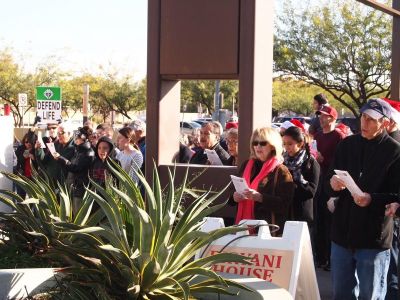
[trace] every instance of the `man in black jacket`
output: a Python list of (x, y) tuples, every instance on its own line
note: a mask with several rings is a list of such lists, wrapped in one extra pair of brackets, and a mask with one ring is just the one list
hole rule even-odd
[(92, 129), (87, 126), (78, 129), (74, 137), (74, 143), (76, 148), (74, 156), (70, 159), (62, 156), (57, 152), (53, 154), (58, 163), (64, 167), (68, 172), (66, 180), (66, 184), (71, 190), (73, 201), (73, 215), (77, 214), (82, 204), (82, 200), (85, 192), (85, 188), (89, 182), (89, 169), (94, 159), (95, 154), (88, 139), (92, 133)]
[[(336, 153), (330, 178), (331, 195), (339, 198), (332, 219), (332, 238), (331, 261), (334, 299), (384, 299), (386, 292), (386, 279), (389, 263), (390, 254), (388, 250), (391, 246), (393, 231), (393, 222), (392, 218), (385, 216), (385, 207), (389, 202), (380, 197), (378, 193), (392, 193), (397, 192), (400, 185), (400, 145), (387, 135), (385, 130), (390, 118), (390, 106), (381, 99), (371, 99), (361, 109), (361, 134), (348, 137), (339, 144)], [(334, 173), (334, 169), (347, 171), (364, 193), (357, 195), (353, 195), (347, 190), (343, 181)]]
[(221, 133), (219, 124), (216, 122), (209, 122), (204, 124), (203, 124), (200, 130), (200, 145), (201, 149), (198, 150), (193, 156), (190, 161), (191, 164), (200, 164), (204, 165), (209, 163), (207, 155), (205, 149), (214, 150), (219, 157), (223, 165), (228, 165), (229, 155), (222, 147), (219, 142)]

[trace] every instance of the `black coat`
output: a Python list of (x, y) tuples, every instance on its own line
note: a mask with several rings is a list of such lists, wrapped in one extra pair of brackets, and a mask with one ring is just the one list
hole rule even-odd
[(71, 160), (69, 160), (62, 156), (59, 157), (58, 162), (64, 166), (68, 173), (66, 181), (67, 187), (71, 187), (72, 194), (74, 197), (78, 197), (82, 198), (84, 194), (85, 190), (85, 186), (87, 186), (89, 182), (89, 169), (94, 159), (95, 154), (91, 147), (90, 143), (88, 141), (76, 146), (75, 153)]
[[(118, 179), (114, 177), (109, 169), (107, 162), (110, 159), (112, 159), (118, 163), (120, 162), (111, 157), (114, 152), (114, 146), (113, 142), (109, 137), (104, 136), (99, 139), (95, 148), (96, 156), (92, 163), (90, 167), (89, 174), (92, 180), (104, 188), (106, 184), (106, 178), (111, 178), (116, 184)], [(104, 142), (108, 143), (110, 147), (110, 151), (106, 161), (104, 161), (99, 158), (98, 153), (98, 146), (100, 142)]]
[(307, 160), (302, 163), (301, 169), (301, 173), (304, 179), (304, 182), (295, 182), (295, 188), (293, 200), (293, 208), (294, 220), (299, 221), (304, 221), (311, 225), (314, 219), (313, 208), (313, 201), (318, 185), (320, 173), (320, 167), (317, 161), (316, 161), (311, 155), (309, 169)]
[[(393, 231), (393, 218), (385, 216), (385, 206), (394, 200), (386, 199), (379, 195), (390, 193), (397, 193), (400, 185), (400, 145), (385, 132), (372, 140), (367, 140), (359, 134), (348, 137), (338, 144), (332, 168), (327, 179), (326, 186), (331, 195), (339, 197), (332, 218), (332, 241), (343, 247), (353, 249), (387, 249), (391, 247)], [(333, 192), (328, 182), (334, 173), (334, 169), (347, 170), (362, 191), (371, 194), (373, 201), (366, 207), (360, 207), (354, 203), (353, 197), (347, 189), (339, 192)]]
[[(15, 153), (17, 160), (17, 164), (15, 168), (15, 171), (20, 174), (23, 175), (24, 175), (25, 165), (25, 161), (24, 152), (28, 149), (24, 146), (26, 145), (19, 145), (15, 151)], [(37, 166), (36, 160), (31, 160), (32, 165), (36, 168)], [(35, 152), (33, 147), (29, 152), (29, 153), (34, 155)]]
[[(206, 165), (208, 161), (208, 159), (207, 155), (204, 150), (205, 149), (200, 148), (192, 157), (190, 161), (190, 164), (197, 164)], [(212, 149), (213, 151), (214, 149), (221, 160), (223, 164), (224, 165), (229, 165), (229, 161), (228, 161), (230, 157), (229, 155), (222, 147), (218, 142)]]

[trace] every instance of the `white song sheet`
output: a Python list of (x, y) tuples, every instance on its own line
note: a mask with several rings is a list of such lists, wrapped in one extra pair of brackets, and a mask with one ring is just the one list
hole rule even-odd
[(205, 152), (211, 165), (223, 165), (222, 161), (221, 160), (215, 150), (213, 150), (205, 149)]
[(334, 170), (337, 175), (344, 183), (346, 187), (350, 192), (353, 195), (363, 196), (363, 193), (359, 187), (357, 185), (351, 176), (347, 171), (339, 170)]
[(55, 148), (54, 143), (46, 143), (47, 146), (51, 154), (54, 156), (54, 153), (56, 153), (56, 149)]
[(249, 188), (245, 179), (241, 177), (233, 176), (235, 175), (230, 175), (231, 179), (236, 191), (237, 192), (242, 195), (243, 195), (244, 191), (248, 190)]
[(38, 131), (38, 135), (36, 136), (38, 136), (38, 140), (40, 144), (40, 148), (46, 148), (44, 141), (43, 143), (42, 132), (40, 131)]

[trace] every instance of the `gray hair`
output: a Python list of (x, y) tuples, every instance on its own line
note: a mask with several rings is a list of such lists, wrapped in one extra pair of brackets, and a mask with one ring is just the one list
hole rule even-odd
[(221, 130), (222, 127), (219, 122), (215, 121), (211, 121), (211, 122), (204, 123), (202, 126), (202, 128), (209, 126), (211, 127), (211, 132), (219, 137), (220, 137), (221, 133), (222, 133)]
[(146, 132), (146, 123), (143, 121), (139, 119), (137, 119), (133, 121), (129, 126), (131, 128), (135, 131), (139, 131)]
[(72, 135), (74, 131), (74, 127), (72, 123), (68, 121), (61, 123), (58, 127), (63, 129), (63, 131), (68, 133)]

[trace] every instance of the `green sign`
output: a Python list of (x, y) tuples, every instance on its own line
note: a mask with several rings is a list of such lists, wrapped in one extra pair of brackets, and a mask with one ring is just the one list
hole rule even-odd
[(60, 101), (61, 99), (61, 88), (59, 87), (36, 87), (36, 100), (44, 100), (48, 101), (51, 100)]

